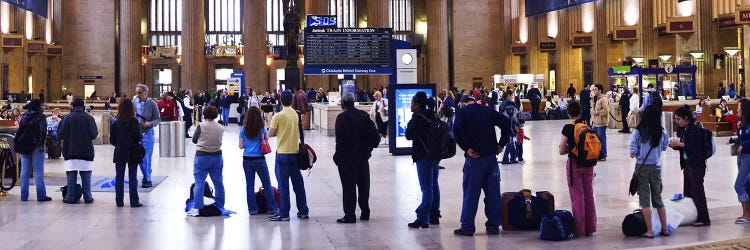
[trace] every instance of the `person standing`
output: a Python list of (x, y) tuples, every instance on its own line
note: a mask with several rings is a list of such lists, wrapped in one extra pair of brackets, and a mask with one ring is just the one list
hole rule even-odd
[(591, 97), (590, 84), (586, 83), (581, 91), (579, 95), (580, 95), (581, 113), (581, 120), (585, 121), (586, 123), (590, 125), (591, 123), (591, 111), (590, 113), (591, 105)]
[(736, 143), (737, 147), (734, 152), (737, 156), (738, 173), (734, 184), (734, 188), (738, 196), (738, 199), (742, 207), (742, 215), (735, 220), (735, 224), (746, 224), (750, 223), (750, 197), (748, 194), (748, 185), (750, 185), (750, 101), (746, 99), (740, 99), (738, 107), (738, 114), (740, 117), (740, 125), (738, 131), (738, 139)]
[(290, 203), (290, 193), (289, 186), (290, 178), (296, 197), (296, 203), (298, 210), (297, 217), (301, 219), (309, 219), (309, 209), (307, 205), (304, 181), (298, 166), (297, 156), (299, 149), (300, 137), (302, 133), (300, 130), (300, 117), (291, 106), (293, 98), (292, 92), (288, 90), (281, 92), (280, 101), (284, 108), (272, 118), (269, 133), (269, 137), (277, 137), (277, 144), (276, 165), (275, 170), (281, 196), (281, 202), (278, 214), (268, 218), (272, 221), (289, 221)]
[(559, 155), (567, 155), (566, 168), (567, 179), (572, 210), (575, 221), (575, 225), (574, 236), (592, 235), (596, 230), (597, 221), (596, 218), (596, 209), (593, 189), (594, 167), (577, 166), (576, 155), (573, 155), (571, 150), (577, 147), (575, 132), (575, 126), (578, 124), (583, 124), (588, 127), (585, 121), (581, 119), (582, 107), (578, 102), (572, 101), (568, 104), (567, 112), (572, 122), (564, 126), (561, 132), (562, 136), (559, 145)]
[(176, 103), (172, 101), (171, 96), (168, 95), (167, 92), (165, 92), (161, 94), (161, 98), (157, 104), (159, 109), (160, 115), (162, 121), (176, 121), (177, 112), (176, 107)]
[(720, 82), (719, 85), (718, 90), (718, 94), (717, 92), (718, 97), (716, 98), (720, 99), (723, 98), (726, 94), (726, 90), (723, 84), (723, 83)]
[[(462, 210), (460, 219), (461, 227), (453, 231), (455, 235), (472, 236), (476, 230), (474, 224), (481, 190), (485, 191), (485, 212), (487, 219), (486, 228), (487, 234), (499, 234), (499, 227), (501, 223), (500, 176), (496, 155), (501, 152), (512, 136), (509, 119), (492, 108), (477, 104), (472, 98), (464, 98), (465, 107), (457, 111), (453, 130), (457, 144), (465, 152), (464, 156), (465, 160), (463, 171), (463, 197)], [(500, 128), (501, 136), (498, 142), (494, 127)]]
[(651, 207), (657, 209), (662, 228), (661, 235), (666, 236), (670, 235), (667, 223), (666, 212), (661, 197), (662, 190), (661, 161), (662, 152), (666, 150), (668, 145), (668, 138), (667, 131), (661, 126), (661, 111), (654, 105), (647, 106), (642, 115), (642, 121), (636, 128), (631, 138), (629, 149), (631, 158), (636, 158), (636, 174), (638, 181), (638, 187), (639, 205), (642, 207), (643, 215), (647, 230), (642, 236), (648, 238), (654, 238), (654, 233), (652, 227), (652, 216)]
[(414, 222), (408, 224), (408, 228), (428, 228), (430, 224), (439, 224), (440, 212), (440, 193), (438, 181), (439, 161), (431, 158), (427, 155), (427, 150), (430, 146), (428, 130), (429, 124), (437, 120), (434, 110), (435, 104), (433, 99), (427, 97), (425, 92), (420, 91), (416, 93), (411, 102), (412, 119), (408, 123), (405, 133), (406, 139), (412, 141), (412, 159), (416, 163), (418, 178), (422, 195), (422, 199), (420, 204), (416, 210), (417, 218)]
[[(47, 123), (43, 112), (42, 101), (38, 99), (34, 99), (23, 108), (27, 110), (24, 114), (19, 124), (19, 128), (16, 134), (16, 138), (21, 140), (17, 142), (16, 149), (20, 149), (22, 143), (31, 145), (22, 145), (26, 148), (32, 149), (28, 152), (20, 152), (21, 168), (20, 178), (21, 192), (21, 201), (28, 201), (29, 193), (30, 175), (33, 170), (37, 201), (42, 202), (50, 201), (53, 199), (47, 196), (44, 178), (45, 140), (47, 132)], [(25, 138), (30, 138), (27, 140), (22, 140)]]
[(141, 132), (144, 134), (141, 143), (144, 148), (146, 153), (143, 159), (140, 163), (140, 168), (143, 176), (142, 183), (142, 188), (147, 188), (152, 187), (151, 177), (152, 169), (152, 157), (155, 140), (154, 127), (158, 126), (161, 121), (159, 109), (157, 104), (153, 99), (148, 98), (149, 88), (141, 83), (136, 86), (136, 98), (134, 102), (134, 106), (136, 111), (136, 115), (141, 125)]
[[(509, 126), (510, 132), (513, 135), (517, 134), (518, 124), (518, 114), (519, 110), (516, 105), (513, 101), (515, 98), (515, 92), (508, 90), (503, 95), (504, 100), (500, 106), (500, 113), (506, 117), (509, 122)], [(519, 163), (516, 161), (517, 155), (516, 157), (515, 140), (515, 136), (511, 136), (511, 138), (507, 141), (501, 164), (512, 164)]]
[(245, 175), (246, 185), (246, 196), (249, 213), (256, 216), (259, 212), (254, 193), (255, 181), (256, 172), (261, 182), (264, 192), (267, 209), (271, 215), (278, 213), (278, 205), (275, 199), (272, 185), (271, 184), (269, 172), (264, 154), (261, 151), (261, 145), (263, 140), (268, 141), (268, 133), (259, 108), (252, 106), (248, 109), (239, 137), (239, 148), (243, 150), (243, 167)]
[(630, 92), (629, 88), (626, 87), (620, 97), (619, 103), (621, 110), (621, 116), (623, 127), (619, 132), (622, 133), (630, 133), (630, 130), (629, 125), (627, 121), (627, 117), (630, 111), (630, 100), (632, 96)]
[(139, 201), (137, 190), (138, 183), (137, 180), (137, 165), (143, 159), (139, 158), (134, 158), (136, 147), (141, 147), (141, 143), (143, 135), (138, 121), (135, 116), (135, 109), (133, 103), (130, 99), (123, 98), (118, 106), (117, 118), (112, 127), (109, 138), (110, 142), (114, 147), (113, 163), (115, 163), (116, 171), (115, 191), (116, 193), (115, 199), (117, 207), (124, 207), (124, 180), (126, 165), (128, 170), (129, 184), (129, 198), (131, 207), (139, 207), (143, 206)]
[[(91, 193), (91, 178), (93, 167), (94, 153), (93, 141), (98, 135), (97, 126), (93, 117), (84, 112), (84, 100), (77, 98), (72, 102), (71, 113), (63, 118), (58, 128), (58, 134), (61, 139), (62, 148), (62, 153), (65, 160), (64, 167), (67, 177), (67, 186), (72, 187), (76, 185), (77, 179), (77, 175), (80, 174), (84, 201), (87, 204), (93, 203), (94, 199)], [(74, 199), (74, 192), (68, 192), (63, 203), (72, 204), (79, 202)]]
[(261, 101), (261, 110), (262, 110), (264, 114), (264, 118), (266, 119), (266, 123), (269, 124), (273, 116), (274, 110), (274, 108), (276, 104), (276, 100), (273, 96), (268, 93), (267, 91)]
[(192, 91), (188, 90), (186, 90), (183, 98), (183, 102), (184, 116), (183, 118), (185, 122), (185, 132), (186, 138), (191, 138), (189, 131), (193, 124), (193, 113), (195, 108), (193, 104), (192, 97)]
[[(532, 119), (535, 120), (541, 119), (541, 116), (539, 112), (539, 109), (542, 98), (542, 95), (540, 91), (536, 86), (532, 84), (530, 89), (527, 93), (526, 97), (530, 100), (532, 108)], [(520, 112), (521, 108), (519, 105), (519, 110)]]
[[(366, 112), (356, 109), (354, 106), (355, 97), (350, 93), (345, 93), (342, 98), (341, 105), (344, 111), (337, 116), (336, 121), (336, 141), (335, 152), (333, 158), (335, 163), (338, 167), (342, 188), (344, 217), (336, 221), (339, 223), (356, 223), (356, 204), (359, 203), (361, 213), (360, 220), (369, 220), (370, 216), (369, 197), (370, 183), (369, 160), (372, 150), (377, 147), (380, 141), (380, 136), (376, 130), (375, 125)], [(377, 99), (380, 92), (376, 91), (375, 96)]]
[[(223, 169), (223, 159), (221, 147), (224, 130), (222, 126), (215, 122), (218, 115), (218, 110), (214, 107), (206, 107), (203, 114), (206, 120), (200, 123), (194, 132), (192, 140), (196, 147), (193, 169), (194, 180), (193, 197), (203, 197), (207, 177), (210, 176), (215, 189), (215, 202), (213, 205), (223, 211), (225, 203), (225, 192), (222, 173)], [(192, 204), (188, 204), (189, 209), (187, 213), (190, 216), (197, 216), (200, 209), (204, 208), (204, 200), (199, 198), (193, 200)]]
[(232, 102), (232, 100), (228, 95), (227, 91), (221, 91), (220, 105), (221, 109), (221, 118), (222, 124), (223, 126), (227, 126), (229, 121), (229, 115), (230, 109)]
[(592, 109), (591, 113), (592, 115), (592, 128), (596, 133), (601, 143), (601, 151), (599, 161), (606, 161), (607, 157), (607, 148), (606, 133), (608, 128), (609, 116), (609, 109), (610, 103), (608, 98), (602, 93), (603, 89), (603, 84), (595, 84), (592, 90), (594, 95), (595, 105)]
[(706, 152), (712, 150), (705, 148), (705, 135), (703, 129), (696, 124), (689, 107), (685, 106), (678, 109), (674, 112), (674, 121), (677, 126), (677, 138), (670, 138), (669, 147), (679, 151), (680, 157), (680, 165), (683, 171), (684, 189), (684, 196), (692, 198), (697, 209), (697, 219), (693, 226), (706, 226), (711, 224), (707, 206), (704, 184), (704, 179), (707, 167), (706, 164), (707, 157)]
[(388, 139), (387, 137), (388, 131), (388, 100), (383, 98), (383, 94), (379, 91), (375, 91), (374, 96), (375, 100), (371, 109), (369, 112), (369, 116), (376, 126), (381, 138), (383, 138), (383, 141), (387, 143)]
[(203, 91), (199, 91), (194, 97), (195, 104), (197, 105), (197, 110), (196, 117), (198, 122), (201, 122), (202, 120), (202, 110), (206, 102), (205, 98), (205, 94)]
[(568, 97), (572, 99), (573, 100), (575, 100), (575, 96), (576, 90), (572, 83), (570, 83), (570, 85), (568, 89), (567, 88), (567, 93)]

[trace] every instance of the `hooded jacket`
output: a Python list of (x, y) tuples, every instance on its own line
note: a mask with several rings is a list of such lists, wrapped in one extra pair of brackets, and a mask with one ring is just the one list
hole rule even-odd
[(80, 160), (93, 161), (94, 157), (94, 149), (92, 140), (94, 140), (98, 135), (97, 126), (93, 117), (92, 117), (83, 111), (83, 107), (74, 107), (71, 113), (65, 116), (60, 123), (58, 130), (58, 135), (62, 142), (62, 153), (65, 160), (80, 159)]

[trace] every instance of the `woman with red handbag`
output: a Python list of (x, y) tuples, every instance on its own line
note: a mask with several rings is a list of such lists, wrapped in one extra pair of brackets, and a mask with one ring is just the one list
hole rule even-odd
[(257, 215), (259, 210), (256, 201), (254, 193), (255, 177), (256, 172), (260, 179), (264, 190), (268, 190), (264, 194), (268, 210), (271, 215), (275, 215), (278, 209), (271, 184), (269, 173), (264, 154), (270, 153), (271, 151), (265, 124), (259, 108), (251, 105), (246, 114), (242, 129), (239, 136), (239, 147), (244, 150), (243, 155), (243, 168), (245, 173), (248, 211), (252, 215)]

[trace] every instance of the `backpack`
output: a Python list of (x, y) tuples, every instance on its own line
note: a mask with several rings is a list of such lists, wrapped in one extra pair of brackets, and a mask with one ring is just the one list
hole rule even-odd
[(573, 237), (573, 233), (575, 226), (575, 222), (572, 213), (568, 211), (564, 210), (555, 210), (552, 214), (542, 217), (540, 227), (540, 239), (543, 240), (559, 241), (566, 240)]
[(602, 145), (597, 135), (589, 126), (584, 123), (574, 123), (574, 139), (576, 146), (571, 150), (571, 154), (579, 167), (592, 167), (596, 165), (600, 156), (601, 149)]
[(649, 93), (650, 96), (649, 101), (650, 101), (649, 105), (653, 105), (657, 107), (660, 111), (663, 110), (663, 102), (661, 97), (657, 91), (652, 91), (650, 92)]
[[(73, 196), (74, 196), (72, 202), (74, 202), (80, 200), (83, 194), (82, 193), (82, 188), (81, 184), (77, 184), (72, 188)], [(69, 189), (67, 185), (62, 187), (61, 186), (60, 190), (62, 194), (63, 200), (65, 200), (67, 196), (67, 192), (72, 191), (70, 190)]]
[(427, 129), (428, 135), (427, 145), (425, 145), (425, 141), (420, 139), (422, 146), (426, 149), (427, 155), (430, 159), (437, 160), (447, 159), (456, 155), (456, 142), (453, 133), (448, 127), (447, 123), (435, 118), (431, 119), (420, 113), (416, 113), (417, 115), (430, 122)]
[(706, 153), (705, 158), (707, 159), (714, 155), (716, 151), (716, 146), (715, 141), (713, 137), (713, 133), (711, 130), (701, 127), (702, 131), (704, 135), (704, 142), (703, 149), (704, 147)]
[(40, 138), (40, 134), (38, 125), (40, 117), (36, 117), (29, 120), (22, 128), (18, 130), (14, 138), (14, 146), (13, 148), (15, 152), (23, 154), (27, 154), (32, 153), (42, 138)]

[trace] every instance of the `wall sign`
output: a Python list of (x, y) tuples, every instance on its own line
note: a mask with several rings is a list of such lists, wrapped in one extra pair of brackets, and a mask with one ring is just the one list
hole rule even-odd
[(527, 46), (523, 45), (513, 45), (511, 49), (512, 54), (526, 54), (527, 52)]
[(2, 35), (2, 47), (18, 48), (23, 47), (23, 36), (21, 35), (9, 35), (5, 34), (7, 35)]
[(556, 42), (552, 41), (554, 42), (540, 42), (539, 46), (540, 50), (545, 51), (552, 51), (556, 50)]
[(389, 75), (393, 73), (392, 57), (393, 37), (392, 39), (393, 30), (389, 28), (323, 28), (305, 27), (304, 44), (305, 65), (304, 70), (305, 75), (336, 75), (340, 74), (353, 75)]
[(750, 24), (750, 6), (745, 6), (738, 8), (735, 12), (735, 17), (734, 19), (736, 24)]
[(76, 76), (76, 79), (81, 80), (99, 80), (103, 79), (103, 76), (87, 75), (80, 75)]
[(574, 47), (591, 46), (593, 45), (593, 35), (576, 35), (573, 37), (572, 44)]
[(677, 18), (670, 18), (667, 23), (666, 28), (667, 33), (690, 33), (695, 32), (695, 23), (693, 17), (679, 17)]
[(26, 52), (45, 52), (45, 43), (40, 41), (27, 41), (26, 44)]
[(61, 46), (56, 46), (48, 45), (46, 48), (46, 52), (47, 56), (62, 56), (63, 54), (63, 47)]
[(624, 40), (637, 40), (638, 38), (638, 29), (635, 27), (616, 27), (613, 32), (613, 40), (621, 41)]

